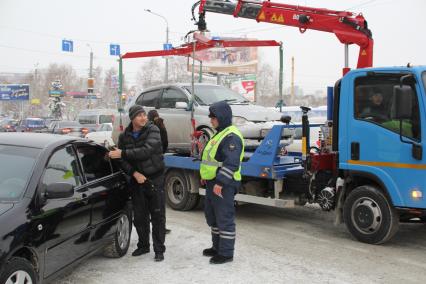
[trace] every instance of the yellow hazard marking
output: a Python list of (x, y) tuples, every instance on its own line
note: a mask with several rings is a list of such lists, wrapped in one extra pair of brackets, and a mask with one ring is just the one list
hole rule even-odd
[(258, 16), (258, 20), (265, 20), (266, 19), (265, 15), (266, 14), (262, 11), (260, 15)]
[(270, 20), (274, 22), (278, 21), (277, 20), (277, 15), (274, 13), (271, 18)]
[(363, 56), (367, 55), (367, 54), (366, 50), (362, 50), (361, 55)]
[(284, 23), (284, 18), (282, 14), (278, 17), (277, 22), (282, 23)]

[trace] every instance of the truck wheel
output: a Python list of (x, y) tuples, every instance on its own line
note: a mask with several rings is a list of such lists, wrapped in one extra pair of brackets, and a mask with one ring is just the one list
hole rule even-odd
[(34, 284), (38, 283), (35, 271), (33, 266), (30, 261), (24, 258), (18, 257), (13, 257), (6, 263), (0, 276), (0, 283), (12, 284), (15, 283), (23, 283)]
[(391, 238), (397, 232), (399, 225), (399, 217), (395, 210), (391, 205), (385, 196), (380, 190), (373, 186), (365, 185), (356, 188), (351, 192), (345, 201), (343, 211), (343, 217), (346, 225), (351, 234), (359, 241), (371, 244), (380, 244), (385, 242)]
[(167, 173), (165, 180), (166, 197), (168, 205), (172, 208), (176, 210), (185, 211), (191, 210), (197, 206), (199, 199), (199, 195), (196, 193), (190, 193), (190, 184), (184, 172), (179, 170), (172, 170)]
[(116, 231), (112, 240), (111, 243), (104, 248), (104, 256), (114, 258), (119, 258), (123, 256), (127, 253), (129, 247), (132, 228), (132, 222), (131, 224), (132, 216), (132, 212), (127, 206), (124, 210), (124, 212), (119, 218), (116, 225)]

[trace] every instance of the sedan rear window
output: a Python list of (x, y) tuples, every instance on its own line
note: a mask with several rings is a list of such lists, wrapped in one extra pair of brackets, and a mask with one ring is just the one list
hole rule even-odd
[(36, 160), (40, 150), (32, 148), (6, 145), (0, 145), (0, 202), (16, 201), (20, 199), (26, 188), (28, 181), (31, 176)]

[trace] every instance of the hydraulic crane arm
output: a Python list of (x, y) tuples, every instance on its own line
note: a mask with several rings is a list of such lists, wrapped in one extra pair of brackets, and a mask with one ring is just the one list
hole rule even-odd
[[(341, 43), (346, 45), (356, 44), (360, 47), (357, 68), (371, 67), (373, 62), (373, 47), (374, 43), (371, 32), (368, 28), (367, 22), (361, 14), (355, 15), (353, 13), (345, 11), (337, 11), (319, 8), (315, 8), (277, 3), (266, 1), (261, 2), (257, 1), (241, 0), (231, 2), (228, 0), (201, 0), (193, 5), (193, 17), (196, 6), (199, 5), (199, 18), (197, 23), (199, 31), (205, 31), (207, 27), (205, 20), (205, 12), (211, 12), (231, 15), (238, 17), (253, 19), (259, 22), (266, 22), (276, 24), (298, 27), (302, 33), (309, 29), (327, 32), (334, 33)], [(346, 57), (345, 63), (344, 74), (349, 70)]]

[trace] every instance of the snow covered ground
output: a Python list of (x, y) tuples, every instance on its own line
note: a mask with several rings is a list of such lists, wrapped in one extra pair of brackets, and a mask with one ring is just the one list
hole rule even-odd
[(157, 263), (153, 261), (153, 253), (133, 258), (130, 253), (135, 249), (137, 236), (133, 229), (130, 252), (121, 259), (110, 259), (95, 255), (78, 266), (70, 273), (57, 281), (62, 284), (73, 283), (236, 283), (426, 283), (426, 224), (404, 224), (391, 242), (380, 246), (363, 244), (353, 240), (343, 225), (337, 227), (333, 227), (333, 215), (313, 208), (281, 209), (268, 208), (254, 205), (244, 205), (237, 208), (237, 241), (234, 262), (222, 265), (210, 265), (208, 258), (201, 255), (201, 250), (210, 246), (210, 231), (205, 222), (203, 213), (201, 209), (190, 212), (178, 212), (168, 208), (167, 215), (167, 225), (172, 231), (166, 238), (167, 249), (164, 262)]

